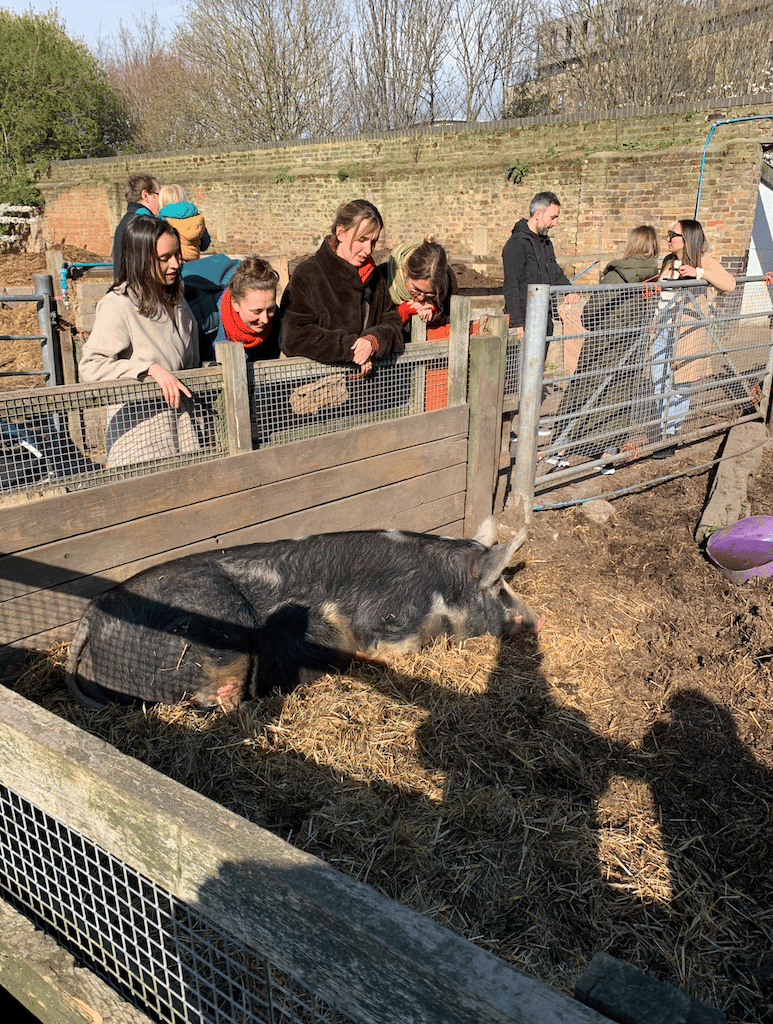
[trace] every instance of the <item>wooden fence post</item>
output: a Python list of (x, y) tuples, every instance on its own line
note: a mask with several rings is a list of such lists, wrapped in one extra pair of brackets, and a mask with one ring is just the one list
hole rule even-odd
[(222, 367), (229, 454), (234, 455), (253, 450), (245, 356), (243, 345), (228, 341), (215, 344), (215, 356), (218, 364)]
[(470, 300), (468, 296), (452, 296), (450, 306), (451, 316), (449, 346), (448, 395), (448, 407), (463, 404), (467, 399), (470, 326)]
[(491, 317), (483, 329), (487, 332), (469, 337), (470, 353), (470, 372), (469, 389), (470, 421), (468, 447), (467, 488), (464, 530), (466, 536), (474, 535), (482, 520), (492, 513), (496, 481), (499, 470), (499, 454), (506, 360), (507, 324), (505, 318)]

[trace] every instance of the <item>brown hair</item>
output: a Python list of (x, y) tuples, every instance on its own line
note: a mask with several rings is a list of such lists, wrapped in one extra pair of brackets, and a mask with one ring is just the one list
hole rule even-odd
[(140, 173), (131, 175), (128, 179), (124, 189), (124, 192), (127, 202), (139, 202), (142, 196), (142, 192), (145, 191), (151, 194), (160, 189), (157, 180), (149, 174)]
[(331, 228), (332, 246), (335, 250), (338, 246), (337, 227), (341, 226), (346, 231), (365, 222), (371, 222), (378, 225), (379, 230), (383, 230), (383, 219), (378, 209), (366, 199), (357, 199), (339, 206)]
[(650, 257), (657, 257), (659, 253), (659, 244), (656, 229), (650, 225), (640, 225), (630, 229), (625, 250), (622, 258), (638, 255)]
[(157, 243), (163, 235), (168, 234), (176, 238), (179, 258), (180, 252), (180, 239), (177, 230), (165, 220), (150, 216), (135, 216), (128, 221), (122, 237), (118, 277), (110, 290), (124, 286), (137, 306), (140, 314), (152, 318), (159, 316), (162, 311), (169, 311), (181, 301), (183, 293), (182, 280), (179, 271), (175, 283), (171, 286), (162, 281), (158, 272), (158, 260)]
[(250, 290), (263, 290), (276, 292), (279, 280), (279, 274), (267, 261), (256, 255), (250, 255), (243, 260), (232, 276), (228, 284), (228, 288), (232, 299), (242, 301)]
[[(684, 245), (681, 259), (682, 263), (696, 268), (700, 267), (702, 257), (708, 250), (708, 244), (701, 223), (693, 219), (679, 219)], [(672, 270), (674, 264), (677, 258), (674, 253), (668, 253), (664, 259), (661, 271), (661, 276)]]
[(427, 280), (431, 282), (433, 294), (441, 303), (448, 293), (450, 286), (446, 251), (442, 245), (436, 242), (425, 239), (408, 257), (404, 264), (404, 275), (414, 280)]

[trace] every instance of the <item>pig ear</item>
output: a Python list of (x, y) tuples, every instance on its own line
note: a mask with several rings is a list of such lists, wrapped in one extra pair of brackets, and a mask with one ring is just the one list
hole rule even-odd
[(498, 534), (498, 525), (493, 515), (490, 515), (481, 523), (475, 536), (474, 540), (479, 542), (490, 548), (495, 544)]
[(496, 545), (483, 555), (480, 562), (481, 575), (480, 582), (482, 586), (492, 586), (499, 578), (509, 563), (513, 555), (522, 545), (526, 539), (527, 532), (525, 527), (508, 543)]

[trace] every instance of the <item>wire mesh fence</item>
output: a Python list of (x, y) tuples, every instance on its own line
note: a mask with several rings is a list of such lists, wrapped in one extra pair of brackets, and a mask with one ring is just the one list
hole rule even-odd
[(222, 375), (218, 368), (179, 374), (194, 397), (182, 399), (179, 409), (168, 406), (155, 386), (130, 382), (112, 382), (104, 385), (37, 390), (33, 392), (6, 392), (0, 396), (0, 491), (59, 493), (60, 489), (75, 490), (224, 456), (228, 451), (225, 423)]
[(0, 785), (0, 896), (55, 939), (129, 1001), (163, 1024), (354, 1024), (354, 1020), (270, 961), (270, 952), (251, 949), (197, 911), (4, 785)]
[[(535, 488), (575, 477), (594, 467), (609, 471), (616, 463), (690, 441), (743, 420), (760, 418), (765, 380), (771, 369), (771, 325), (773, 317), (770, 289), (763, 278), (740, 278), (735, 292), (712, 297), (704, 286), (663, 283), (661, 288), (644, 285), (606, 286), (582, 290), (584, 303), (573, 316), (574, 328), (549, 341), (543, 374), (523, 381), (524, 392), (520, 392), (520, 345), (516, 337), (509, 338), (505, 389), (511, 410), (531, 400), (540, 408)], [(551, 289), (552, 298), (571, 289)], [(516, 415), (513, 434), (519, 429)]]
[(284, 359), (253, 363), (247, 368), (253, 443), (255, 447), (271, 446), (444, 407), (447, 402), (448, 376), (448, 345), (430, 342), (422, 345), (410, 345), (404, 353), (375, 360), (372, 372), (364, 377), (346, 367), (328, 366), (303, 359)]
[[(226, 456), (228, 449), (224, 387), (221, 369), (216, 367), (179, 374), (193, 395), (176, 409), (168, 406), (154, 386), (131, 381), (0, 394), (0, 493), (12, 491), (59, 493), (58, 489), (74, 490)], [(302, 359), (274, 360), (249, 364), (247, 370), (253, 448), (286, 443), (334, 431), (446, 407), (448, 384), (448, 344), (430, 342), (410, 347), (408, 352), (376, 361), (372, 373), (361, 377), (348, 368), (329, 366)]]

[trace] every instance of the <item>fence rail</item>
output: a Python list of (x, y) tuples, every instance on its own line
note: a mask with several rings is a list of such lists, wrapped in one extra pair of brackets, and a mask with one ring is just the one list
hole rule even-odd
[(0, 733), (0, 895), (48, 931), (128, 999), (164, 1024), (542, 1024), (545, 1020), (576, 1024), (608, 1024), (606, 1017), (514, 969), (487, 952), (164, 776), (2, 687)]

